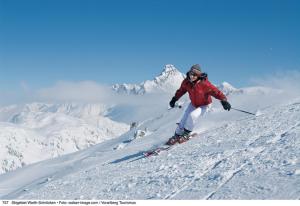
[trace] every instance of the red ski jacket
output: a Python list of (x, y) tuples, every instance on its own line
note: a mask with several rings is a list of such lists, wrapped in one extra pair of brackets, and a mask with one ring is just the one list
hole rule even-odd
[(187, 78), (185, 79), (184, 79), (179, 89), (176, 91), (175, 96), (177, 100), (181, 98), (188, 91), (191, 102), (194, 107), (198, 107), (203, 106), (210, 104), (212, 101), (211, 95), (217, 99), (222, 100), (227, 100), (225, 95), (217, 88), (206, 79), (207, 80), (198, 81), (195, 83), (191, 83)]

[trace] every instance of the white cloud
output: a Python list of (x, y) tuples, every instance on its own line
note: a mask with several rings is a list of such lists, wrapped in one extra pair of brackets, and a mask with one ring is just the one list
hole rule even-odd
[(295, 96), (296, 97), (300, 95), (300, 71), (299, 71), (293, 70), (295, 71), (286, 71), (278, 72), (273, 75), (263, 77), (255, 79), (252, 79), (252, 82), (256, 85), (257, 85), (278, 89), (283, 90), (285, 94), (289, 95), (291, 97)]
[(164, 94), (157, 94), (139, 95), (135, 95), (119, 94), (112, 90), (111, 86), (99, 84), (95, 82), (91, 81), (73, 82), (61, 81), (50, 87), (41, 89), (36, 92), (36, 98), (38, 101), (67, 102), (65, 101), (84, 102), (100, 102), (106, 104), (130, 104), (132, 105), (153, 104), (153, 100), (158, 100), (154, 102), (158, 103), (168, 95)]
[[(26, 82), (20, 82), (20, 90), (16, 92), (8, 91), (0, 91), (1, 99), (0, 104), (14, 104), (37, 101), (46, 102), (86, 102), (90, 103), (97, 102), (110, 105), (119, 104), (123, 104), (142, 107), (156, 107), (152, 105), (164, 105), (168, 106), (168, 102), (172, 95), (173, 94), (151, 94), (139, 96), (134, 95), (118, 94), (113, 91), (110, 85), (106, 85), (91, 81), (82, 81), (78, 82), (64, 81), (60, 81), (52, 86), (35, 90), (31, 89)], [(291, 99), (300, 96), (300, 71), (286, 71), (280, 73), (255, 79), (251, 79), (254, 85), (267, 87), (281, 90), (284, 92), (279, 95), (275, 93), (265, 96), (259, 98), (259, 102), (256, 97), (249, 97), (241, 96), (239, 102), (232, 99), (233, 103), (243, 106), (250, 102), (256, 103), (265, 101), (269, 104), (272, 102), (276, 103)]]
[(109, 86), (97, 84), (96, 82), (90, 81), (75, 82), (59, 81), (61, 82), (57, 82), (54, 86), (46, 88), (39, 89), (36, 93), (37, 97), (40, 101), (77, 101), (84, 102), (105, 101), (112, 96), (111, 92), (112, 92)]

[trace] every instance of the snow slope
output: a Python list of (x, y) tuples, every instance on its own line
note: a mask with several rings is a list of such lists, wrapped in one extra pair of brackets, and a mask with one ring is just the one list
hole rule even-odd
[(300, 199), (300, 193), (300, 98), (287, 102), (261, 109), (262, 115), (258, 116), (250, 116), (233, 111), (227, 112), (220, 110), (219, 105), (215, 103), (216, 109), (205, 117), (197, 128), (199, 135), (184, 144), (178, 145), (156, 157), (140, 158), (143, 151), (150, 149), (165, 142), (176, 127), (175, 123), (183, 113), (182, 109), (166, 110), (162, 113), (153, 113), (152, 117), (118, 138), (103, 142), (87, 149), (51, 160), (46, 160), (0, 176), (0, 199), (7, 199)]

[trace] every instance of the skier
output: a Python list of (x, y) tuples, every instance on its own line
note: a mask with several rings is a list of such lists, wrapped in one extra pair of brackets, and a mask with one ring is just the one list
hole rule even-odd
[(172, 99), (169, 104), (172, 109), (175, 105), (175, 102), (179, 100), (187, 91), (191, 101), (175, 131), (174, 136), (170, 138), (166, 144), (168, 145), (172, 145), (176, 143), (182, 143), (188, 140), (190, 134), (193, 130), (196, 123), (200, 118), (202, 116), (208, 111), (211, 106), (212, 100), (211, 96), (215, 97), (215, 98), (220, 100), (222, 105), (224, 109), (229, 111), (231, 108), (231, 106), (224, 94), (208, 81), (207, 74), (202, 72), (199, 64), (194, 64), (187, 73), (187, 77), (182, 81), (180, 88), (176, 91), (175, 95)]

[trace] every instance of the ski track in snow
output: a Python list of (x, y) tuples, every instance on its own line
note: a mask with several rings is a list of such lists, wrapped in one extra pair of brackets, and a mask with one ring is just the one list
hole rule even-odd
[[(187, 142), (162, 153), (158, 156), (130, 161), (140, 155), (142, 151), (143, 139), (127, 142), (126, 147), (115, 150), (99, 151), (95, 148), (89, 153), (78, 153), (78, 158), (66, 160), (71, 161), (55, 173), (41, 178), (12, 192), (1, 197), (5, 199), (127, 199), (300, 199), (300, 179), (299, 174), (300, 164), (299, 160), (300, 154), (300, 102), (290, 104), (268, 108), (264, 110), (264, 114), (258, 117), (251, 117), (229, 122), (205, 132)], [(154, 123), (148, 123), (149, 129), (160, 128)], [(166, 114), (161, 117), (165, 122), (171, 114)], [(50, 160), (49, 167), (54, 165)], [(0, 190), (3, 189), (0, 182)], [(154, 137), (150, 135), (146, 138)]]

